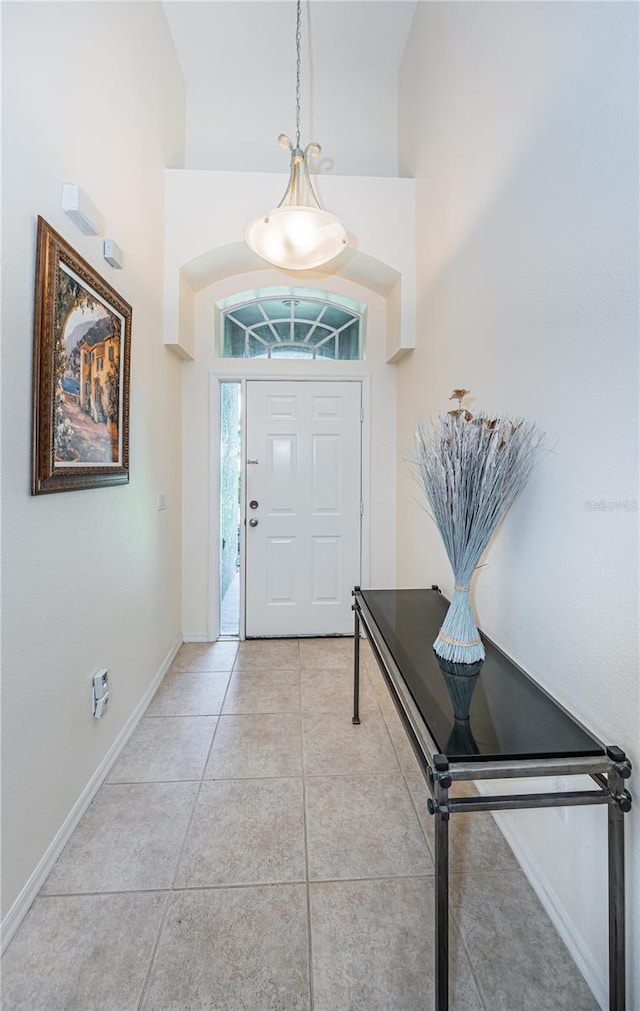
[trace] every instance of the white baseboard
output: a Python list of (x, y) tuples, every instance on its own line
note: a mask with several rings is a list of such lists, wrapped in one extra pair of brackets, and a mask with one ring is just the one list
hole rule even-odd
[(177, 638), (170, 648), (148, 688), (111, 747), (87, 784), (26, 884), (0, 924), (1, 944), (1, 951), (4, 952), (21, 923), (45, 881), (57, 859), (133, 731), (142, 717), (182, 643), (182, 638)]
[(209, 642), (210, 640), (208, 633), (204, 632), (197, 632), (185, 631), (183, 634), (183, 641), (186, 643), (194, 643)]
[[(505, 812), (492, 812), (494, 819), (511, 848), (522, 870), (535, 892), (551, 921), (557, 930), (601, 1008), (605, 1011), (609, 1005), (609, 989), (608, 978), (597, 970), (593, 963), (593, 958), (587, 946), (557, 895), (528, 850), (526, 843), (509, 814)], [(495, 794), (488, 781), (477, 781), (475, 785), (479, 793), (486, 796)]]

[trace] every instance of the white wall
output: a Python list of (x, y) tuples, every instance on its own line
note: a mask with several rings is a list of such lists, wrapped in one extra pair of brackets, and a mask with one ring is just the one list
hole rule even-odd
[[(638, 638), (638, 7), (632, 3), (419, 3), (400, 75), (400, 168), (416, 177), (417, 349), (398, 370), (398, 441), (410, 448), (416, 418), (448, 409), (448, 394), (457, 385), (472, 390), (471, 406), (537, 419), (554, 450), (541, 461), (526, 492), (498, 534), (475, 581), (475, 606), (482, 627), (601, 739), (624, 747), (638, 768), (640, 731)], [(606, 837), (604, 812), (572, 809), (565, 824), (552, 812), (513, 814), (510, 825), (570, 928), (597, 993), (606, 988)], [(398, 528), (398, 585), (440, 584), (446, 593), (452, 590), (451, 573), (433, 524), (411, 500), (417, 489), (399, 463)], [(629, 1007), (640, 1008), (640, 804), (627, 817)], [(605, 512), (591, 506), (605, 500)]]
[[(276, 144), (282, 131), (292, 136), (295, 130), (295, 4), (291, 2), (221, 0), (187, 4), (179, 1), (164, 4), (184, 69), (188, 92), (186, 128), (186, 166), (193, 169), (287, 171), (289, 155)], [(324, 0), (302, 5), (301, 138), (303, 145), (314, 139), (322, 145), (320, 170), (342, 174), (393, 175), (397, 168), (397, 69), (413, 12), (414, 0), (356, 0)]]
[[(3, 3), (3, 295), (3, 629), (2, 655), (3, 729), (3, 909), (15, 920), (44, 855), (145, 694), (180, 635), (180, 512), (181, 365), (162, 343), (163, 168), (182, 159), (184, 88), (161, 5), (153, 3), (8, 3)], [(32, 328), (36, 215), (42, 214), (132, 305), (130, 485), (34, 497), (29, 496)], [(107, 232), (125, 251), (125, 269), (117, 273), (101, 258), (101, 238), (83, 236), (59, 208), (63, 181), (80, 184), (104, 214)], [(90, 676), (101, 665), (111, 670), (112, 705), (103, 721), (90, 716)], [(156, 492), (168, 492), (168, 511), (156, 513)]]

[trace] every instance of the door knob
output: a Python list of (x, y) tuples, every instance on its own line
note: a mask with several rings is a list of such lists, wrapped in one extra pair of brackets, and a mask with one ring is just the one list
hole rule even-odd
[(251, 500), (249, 503), (249, 507), (253, 510), (257, 509), (259, 504), (257, 500)]
[(257, 527), (258, 523), (258, 519), (252, 517), (249, 521), (249, 526), (252, 527)]

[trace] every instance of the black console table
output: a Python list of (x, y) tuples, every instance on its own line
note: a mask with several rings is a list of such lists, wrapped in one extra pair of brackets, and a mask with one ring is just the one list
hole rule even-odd
[[(632, 768), (622, 749), (600, 743), (492, 642), (483, 636), (487, 656), (476, 676), (466, 677), (435, 656), (432, 646), (449, 604), (434, 585), (431, 589), (385, 590), (354, 589), (355, 634), (354, 645), (354, 724), (359, 724), (360, 631), (365, 631), (379, 667), (417, 757), (431, 793), (429, 812), (436, 817), (435, 842), (435, 1011), (449, 1011), (448, 950), (449, 816), (461, 812), (603, 804), (608, 812), (609, 967), (609, 1011), (625, 1011), (624, 815), (631, 808), (631, 796), (625, 785)], [(596, 788), (576, 791), (453, 798), (448, 791), (455, 781), (586, 775), (590, 776)]]

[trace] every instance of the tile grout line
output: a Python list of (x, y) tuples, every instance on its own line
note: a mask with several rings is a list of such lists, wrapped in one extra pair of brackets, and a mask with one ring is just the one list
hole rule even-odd
[(314, 1011), (315, 1004), (314, 997), (313, 965), (311, 927), (311, 919), (309, 885), (309, 860), (307, 814), (305, 766), (303, 736), (302, 680), (302, 661), (299, 637), (297, 641), (299, 686), (300, 698), (299, 722), (300, 732), (300, 751), (303, 812), (303, 823), (305, 858), (305, 890), (307, 921), (307, 949), (309, 984), (309, 1001), (310, 1011)]
[(208, 782), (205, 777), (206, 772), (217, 734), (224, 705), (231, 680), (232, 673), (229, 673), (227, 685), (220, 704), (220, 712), (218, 715), (210, 744), (204, 761), (194, 804), (177, 861), (174, 875), (172, 881), (171, 889), (175, 891), (176, 878), (183, 858), (187, 840), (192, 824), (204, 782)]
[[(252, 888), (278, 888), (289, 885), (303, 885), (308, 882), (302, 878), (280, 881), (249, 881), (234, 883), (217, 883), (209, 885), (154, 887), (128, 890), (118, 889), (99, 891), (53, 893), (38, 897), (42, 902), (52, 898), (74, 898), (97, 897), (108, 895), (113, 896), (124, 896), (162, 894), (168, 895), (185, 892), (206, 892)], [(434, 874), (407, 874), (399, 875), (383, 874), (378, 876), (367, 875), (359, 877), (335, 878), (320, 878), (308, 881), (309, 884), (334, 884), (338, 885), (385, 881), (416, 881), (433, 879)]]
[(204, 780), (204, 777), (219, 725), (220, 717), (233, 672), (229, 672), (227, 683), (220, 705), (220, 713), (217, 718), (209, 748), (202, 766), (202, 770), (191, 813), (186, 828), (181, 848), (177, 859), (170, 889), (168, 890), (165, 905), (156, 936), (149, 963), (141, 991), (137, 1007), (142, 1009), (156, 960), (160, 940), (167, 918), (172, 897), (176, 890), (175, 885), (176, 880), (185, 850), (188, 836), (193, 822)]
[[(301, 671), (300, 640), (296, 639), (297, 662), (295, 670), (297, 677), (299, 698), (297, 707), (293, 712), (253, 713), (236, 713), (224, 715), (274, 715), (297, 716), (300, 734), (300, 749), (301, 775), (297, 777), (285, 777), (279, 776), (259, 778), (264, 779), (300, 778), (302, 790), (302, 804), (305, 862), (305, 887), (307, 918), (308, 959), (309, 987), (310, 1011), (314, 1009), (312, 955), (311, 942), (311, 925), (309, 892), (308, 845), (306, 811), (306, 787), (304, 775), (304, 751), (302, 743), (302, 696)], [(254, 674), (260, 674), (262, 671), (236, 671), (235, 663), (232, 675), (237, 673)], [(284, 671), (278, 667), (278, 673), (288, 673), (289, 669)], [(276, 887), (284, 883), (276, 882), (271, 886)], [(268, 673), (274, 673), (270, 665)], [(237, 885), (228, 887), (246, 887)], [(295, 672), (292, 668), (291, 673)]]
[[(402, 772), (404, 782), (412, 805), (420, 826), (435, 872), (435, 857), (430, 843), (428, 834), (419, 815), (417, 804), (412, 792), (411, 788), (407, 779), (408, 770), (403, 769)], [(428, 786), (425, 780), (424, 786), (428, 792)], [(420, 770), (419, 774), (424, 777)]]
[[(315, 1005), (313, 958), (312, 924), (311, 911), (309, 856), (309, 841), (307, 811), (307, 788), (304, 740), (304, 726), (301, 711), (300, 716), (300, 730), (301, 758), (303, 793), (303, 807), (305, 854), (306, 881), (305, 883), (307, 914), (308, 954), (309, 976), (310, 1009), (314, 1011)], [(302, 684), (301, 686), (301, 709), (302, 711)]]
[(404, 783), (404, 771), (402, 763), (400, 760), (391, 732), (384, 717), (384, 713), (379, 706), (381, 719), (391, 745), (399, 771)]
[(302, 697), (302, 662), (300, 638), (297, 642), (298, 654), (298, 666), (300, 693), (300, 742), (301, 776), (303, 796), (303, 818), (305, 861), (305, 888), (307, 919), (307, 948), (309, 983), (309, 991), (310, 1011), (314, 1011), (315, 1006), (312, 938), (311, 927), (311, 911), (309, 877), (309, 844), (307, 814), (306, 769), (304, 751), (304, 735)]
[(461, 947), (466, 958), (468, 965), (470, 974), (477, 992), (478, 998), (482, 1007), (483, 1011), (487, 1011), (487, 1005), (484, 998), (484, 992), (481, 985), (479, 977), (476, 971), (475, 964), (464, 938), (461, 927), (461, 923), (454, 909), (449, 902), (449, 917), (451, 922), (455, 925), (458, 943)]
[[(158, 926), (147, 969), (142, 985), (137, 1005), (137, 1010), (142, 1009), (144, 1002), (150, 978), (155, 961), (157, 950), (168, 912), (171, 898), (171, 891), (167, 890), (165, 893), (164, 905)], [(128, 894), (142, 894), (139, 892), (134, 892)]]

